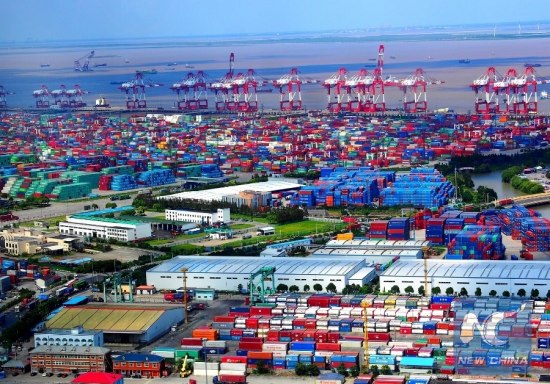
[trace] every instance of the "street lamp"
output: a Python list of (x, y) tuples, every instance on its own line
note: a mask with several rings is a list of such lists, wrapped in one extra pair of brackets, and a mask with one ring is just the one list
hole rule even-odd
[(360, 303), (362, 308), (363, 308), (364, 320), (364, 360), (366, 365), (366, 369), (368, 373), (369, 367), (369, 363), (368, 336), (368, 323), (367, 308), (371, 307), (370, 306), (370, 303), (364, 301)]
[(186, 274), (188, 271), (189, 270), (185, 267), (184, 267), (180, 270), (183, 274), (183, 286), (184, 290), (183, 294), (184, 304), (184, 323), (187, 324), (188, 322), (187, 300), (187, 295), (186, 282), (187, 278)]

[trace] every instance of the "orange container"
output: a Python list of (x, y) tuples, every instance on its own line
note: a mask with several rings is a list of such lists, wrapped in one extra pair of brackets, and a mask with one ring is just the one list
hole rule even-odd
[(264, 352), (252, 351), (248, 351), (247, 357), (249, 358), (247, 359), (254, 359), (271, 360), (273, 357), (273, 353), (271, 352)]
[(192, 337), (195, 338), (205, 338), (208, 340), (218, 340), (218, 330), (214, 329), (194, 329), (192, 333)]

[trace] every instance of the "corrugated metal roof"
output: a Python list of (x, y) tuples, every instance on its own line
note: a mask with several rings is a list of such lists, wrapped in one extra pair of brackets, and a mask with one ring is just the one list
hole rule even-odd
[(189, 273), (235, 274), (245, 274), (249, 275), (264, 266), (271, 266), (276, 268), (276, 274), (293, 275), (300, 274), (323, 275), (344, 275), (348, 273), (359, 265), (364, 265), (364, 260), (329, 260), (325, 258), (318, 259), (312, 258), (279, 258), (239, 257), (179, 256), (158, 265), (147, 272), (163, 273), (161, 272), (179, 273), (183, 267), (187, 268)]
[(222, 200), (223, 196), (237, 195), (243, 191), (268, 192), (272, 192), (291, 189), (299, 189), (303, 185), (284, 181), (266, 181), (268, 182), (263, 182), (239, 185), (212, 189), (199, 191), (192, 191), (157, 197), (164, 199), (194, 199), (210, 201), (217, 200)]
[[(530, 261), (526, 262), (518, 261), (508, 261), (504, 260), (500, 261), (482, 260), (428, 260), (428, 276), (433, 277), (470, 278), (497, 279), (525, 279), (546, 280), (550, 279), (550, 262), (546, 261)], [(423, 277), (424, 273), (423, 260), (399, 260), (382, 274), (385, 277), (389, 276), (400, 277)]]

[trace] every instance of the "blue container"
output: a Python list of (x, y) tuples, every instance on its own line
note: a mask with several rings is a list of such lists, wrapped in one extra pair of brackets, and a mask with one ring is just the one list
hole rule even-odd
[(300, 342), (292, 342), (290, 345), (290, 350), (295, 351), (309, 351), (313, 352), (315, 349), (315, 342), (309, 342), (304, 341)]
[(245, 350), (237, 349), (236, 351), (236, 355), (239, 356), (247, 356), (248, 352), (249, 351)]

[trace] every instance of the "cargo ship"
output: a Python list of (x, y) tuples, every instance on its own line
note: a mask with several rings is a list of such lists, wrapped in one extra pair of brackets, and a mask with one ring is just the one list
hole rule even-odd
[(107, 63), (102, 63), (98, 64), (95, 64), (94, 67), (106, 67), (107, 65)]
[(45, 68), (50, 67), (50, 64), (40, 64), (41, 69), (42, 68)]
[(143, 74), (156, 74), (159, 72), (155, 69), (153, 69), (149, 70), (137, 71)]
[(462, 59), (458, 61), (460, 62), (458, 63), (465, 64), (469, 64), (471, 62), (470, 59)]
[(525, 62), (524, 67), (541, 67), (541, 64), (539, 63), (526, 63)]

